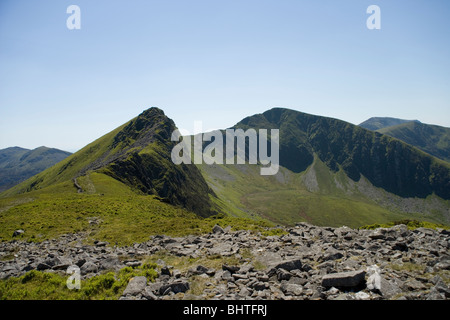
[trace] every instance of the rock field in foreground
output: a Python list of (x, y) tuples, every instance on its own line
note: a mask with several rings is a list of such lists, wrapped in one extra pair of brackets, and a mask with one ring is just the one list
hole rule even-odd
[[(337, 228), (319, 227), (300, 222), (294, 227), (286, 229), (287, 235), (262, 237), (247, 231), (230, 231), (217, 226), (209, 234), (183, 237), (151, 236), (149, 241), (125, 247), (116, 247), (97, 240), (94, 245), (82, 245), (83, 236), (78, 234), (65, 235), (57, 239), (34, 243), (15, 241), (0, 243), (0, 279), (19, 276), (30, 270), (64, 273), (70, 265), (79, 266), (83, 278), (94, 276), (109, 270), (118, 270), (126, 266), (137, 267), (150, 256), (157, 252), (180, 257), (192, 257), (193, 264), (186, 270), (179, 270), (167, 265), (163, 259), (158, 261), (158, 279), (150, 284), (145, 277), (136, 277), (130, 280), (120, 299), (344, 299), (427, 299), (438, 300), (450, 298), (450, 253), (450, 231), (419, 228), (411, 231), (404, 225), (373, 230), (356, 230), (345, 227)], [(195, 263), (196, 258), (206, 257), (234, 257), (238, 263), (232, 265), (224, 263), (220, 268), (214, 269)]]

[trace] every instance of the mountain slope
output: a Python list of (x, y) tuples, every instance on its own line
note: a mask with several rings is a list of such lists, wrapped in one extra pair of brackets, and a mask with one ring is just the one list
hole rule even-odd
[(407, 120), (395, 118), (387, 117), (373, 117), (359, 124), (359, 126), (369, 130), (375, 131), (388, 127), (395, 126), (400, 124), (412, 122), (419, 123), (421, 123), (417, 120)]
[(355, 227), (375, 221), (385, 221), (412, 217), (446, 223), (450, 222), (449, 202), (450, 196), (450, 166), (396, 139), (335, 119), (316, 116), (281, 108), (275, 108), (260, 114), (248, 117), (238, 123), (233, 128), (280, 129), (280, 171), (274, 176), (260, 176), (258, 167), (253, 165), (198, 165), (207, 181), (220, 199), (219, 206), (237, 216), (261, 216), (278, 223), (289, 224), (305, 220), (315, 224), (326, 225), (340, 225), (344, 224)]
[(0, 192), (12, 187), (59, 162), (69, 156), (71, 153), (53, 148), (41, 147), (31, 150), (18, 147), (13, 147), (0, 150)]
[(399, 125), (382, 128), (377, 131), (403, 141), (422, 150), (423, 151), (443, 160), (450, 162), (450, 128), (416, 122), (407, 122)]
[(341, 168), (354, 181), (358, 181), (361, 176), (365, 177), (375, 186), (402, 197), (425, 197), (434, 193), (443, 199), (450, 200), (450, 165), (433, 158), (402, 142), (378, 133), (370, 131), (337, 119), (316, 116), (281, 108), (274, 108), (262, 114), (247, 118), (235, 126), (243, 128), (280, 128), (280, 165), (295, 172), (301, 172), (312, 163), (314, 153), (335, 173)]
[(37, 175), (2, 194), (3, 197), (41, 189), (72, 180), (76, 186), (80, 189), (79, 178), (94, 172), (105, 174), (127, 185), (137, 192), (155, 195), (172, 204), (181, 206), (202, 216), (212, 215), (210, 198), (213, 194), (196, 167), (185, 165), (176, 166), (171, 162), (170, 152), (175, 143), (170, 141), (170, 136), (176, 128), (172, 120), (166, 117), (163, 111), (157, 108), (150, 108), (135, 118), (95, 141), (51, 168)]

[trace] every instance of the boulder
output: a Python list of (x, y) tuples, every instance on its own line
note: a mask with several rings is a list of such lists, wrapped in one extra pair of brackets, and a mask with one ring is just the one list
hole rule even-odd
[(367, 273), (369, 276), (367, 279), (366, 284), (368, 289), (372, 291), (379, 292), (381, 289), (381, 279), (380, 268), (376, 265), (372, 265), (374, 266), (369, 266), (367, 269)]
[(213, 233), (218, 234), (225, 233), (224, 229), (218, 225), (215, 225), (212, 230)]
[(171, 292), (175, 293), (183, 292), (183, 293), (187, 291), (190, 287), (189, 282), (179, 279), (171, 283), (161, 286), (160, 291), (159, 291), (161, 295), (165, 295)]
[(327, 249), (322, 258), (322, 261), (328, 261), (341, 259), (341, 258), (345, 256), (340, 252), (337, 250), (333, 248), (328, 248), (330, 249)]
[(50, 266), (44, 262), (40, 262), (42, 263), (38, 263), (37, 267), (35, 268), (39, 271), (48, 270), (46, 269), (51, 269), (51, 266)]
[(322, 286), (325, 287), (357, 287), (365, 284), (365, 276), (366, 272), (363, 270), (358, 270), (360, 271), (355, 271), (335, 273), (325, 275), (322, 279)]
[(286, 295), (295, 296), (300, 296), (303, 292), (303, 288), (301, 285), (290, 283), (283, 283), (280, 288), (282, 292)]
[(119, 270), (124, 266), (120, 261), (117, 255), (109, 255), (100, 261), (100, 269), (105, 270), (112, 270), (116, 271)]
[(290, 271), (298, 269), (301, 270), (302, 266), (301, 260), (299, 259), (294, 259), (290, 260), (286, 260), (279, 262), (278, 261), (274, 267), (276, 269), (283, 269), (287, 271)]
[(88, 262), (84, 263), (80, 269), (82, 274), (85, 275), (90, 273), (94, 273), (98, 272), (98, 268), (96, 264), (90, 261), (86, 261)]
[(286, 270), (282, 268), (278, 268), (276, 272), (278, 281), (287, 280), (289, 280), (292, 276), (292, 274)]
[(144, 276), (140, 276), (132, 278), (131, 278), (127, 286), (122, 295), (125, 296), (127, 295), (131, 295), (135, 296), (143, 292), (147, 284), (147, 278)]
[(169, 267), (167, 266), (165, 266), (161, 268), (161, 275), (166, 275), (170, 277), (172, 276), (172, 274)]
[(238, 266), (232, 266), (225, 264), (223, 264), (222, 267), (223, 270), (227, 270), (231, 273), (235, 273), (239, 271), (240, 269), (240, 267)]

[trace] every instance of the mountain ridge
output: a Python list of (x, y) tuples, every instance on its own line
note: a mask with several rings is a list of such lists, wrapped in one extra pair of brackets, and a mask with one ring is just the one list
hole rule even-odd
[(384, 128), (398, 125), (411, 122), (420, 123), (422, 123), (418, 120), (408, 120), (390, 117), (371, 117), (358, 125), (362, 127), (369, 130), (376, 131)]
[(42, 172), (2, 194), (3, 197), (10, 196), (44, 188), (62, 182), (76, 179), (90, 172), (99, 172), (108, 175), (121, 182), (138, 192), (156, 195), (163, 200), (175, 205), (180, 205), (203, 216), (211, 215), (209, 195), (214, 195), (195, 167), (186, 165), (176, 166), (171, 162), (170, 152), (175, 142), (170, 142), (170, 135), (176, 128), (172, 120), (166, 117), (161, 109), (153, 107), (144, 111), (136, 117), (96, 140), (64, 160), (49, 170)]
[[(415, 196), (426, 197), (434, 192), (444, 199), (450, 199), (450, 171), (448, 165), (420, 152), (408, 145), (398, 140), (359, 127), (344, 121), (336, 119), (311, 115), (293, 110), (281, 108), (274, 108), (252, 118), (246, 118), (235, 126), (244, 128), (265, 126), (280, 129), (280, 134), (283, 138), (280, 142), (280, 164), (295, 172), (304, 171), (313, 161), (313, 152), (317, 153), (319, 157), (329, 168), (335, 172), (341, 167), (352, 180), (358, 181), (362, 174), (376, 186), (403, 197)], [(394, 162), (413, 160), (419, 162), (413, 168), (402, 168)], [(433, 178), (428, 181), (426, 177), (435, 175), (440, 169), (443, 179), (438, 181)], [(291, 165), (297, 155), (304, 158)], [(387, 164), (380, 161), (386, 157), (390, 160)], [(420, 175), (416, 177), (411, 177), (410, 171)]]
[(436, 125), (423, 123), (417, 120), (406, 120), (394, 118), (380, 117), (372, 117), (358, 125), (369, 130), (378, 132), (400, 140), (413, 146), (431, 155), (447, 162), (450, 162), (450, 128)]
[(0, 193), (14, 186), (61, 161), (72, 154), (66, 151), (60, 150), (55, 148), (51, 148), (43, 146), (33, 149), (28, 149), (15, 146), (0, 150)]
[(398, 139), (411, 145), (433, 156), (445, 161), (450, 162), (450, 128), (434, 125), (413, 122), (410, 122), (380, 129), (377, 131)]
[(421, 151), (397, 139), (359, 127), (347, 122), (333, 118), (317, 116), (283, 108), (273, 108), (262, 113), (246, 117), (231, 128), (250, 129), (279, 129), (280, 170), (274, 177), (260, 177), (258, 166), (244, 165), (198, 165), (210, 186), (222, 201), (219, 206), (237, 216), (261, 216), (277, 223), (291, 225), (298, 221), (307, 221), (314, 224), (338, 226), (342, 224), (354, 227), (388, 219), (405, 219), (413, 217), (420, 219), (429, 219), (446, 223), (450, 223), (450, 213), (448, 199), (448, 188), (450, 169), (448, 164)]

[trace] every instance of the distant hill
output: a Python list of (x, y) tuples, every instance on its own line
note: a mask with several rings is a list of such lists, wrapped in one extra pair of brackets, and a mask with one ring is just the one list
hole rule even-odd
[(61, 161), (70, 155), (72, 153), (56, 149), (42, 146), (33, 150), (17, 147), (12, 147), (0, 150), (0, 192), (8, 189), (14, 186)]
[(405, 123), (413, 122), (417, 123), (421, 123), (417, 120), (407, 120), (395, 118), (387, 117), (373, 117), (365, 121), (358, 125), (369, 130), (376, 131), (383, 128), (394, 126)]
[(403, 141), (420, 149), (440, 159), (450, 162), (450, 128), (416, 122), (409, 122), (381, 129), (377, 131)]
[(371, 118), (358, 125), (364, 128), (382, 133), (403, 141), (419, 149), (445, 161), (450, 162), (450, 128), (434, 125), (422, 123), (416, 120), (405, 120), (393, 118)]

